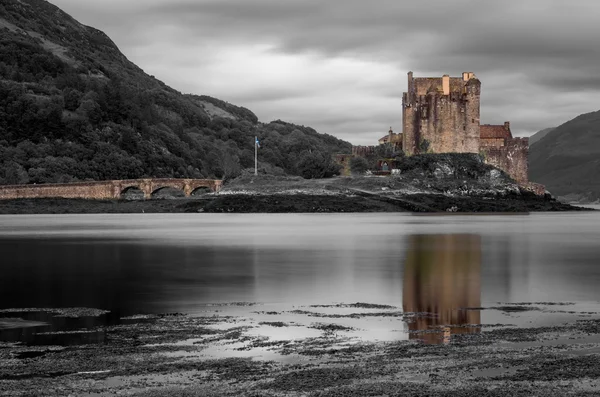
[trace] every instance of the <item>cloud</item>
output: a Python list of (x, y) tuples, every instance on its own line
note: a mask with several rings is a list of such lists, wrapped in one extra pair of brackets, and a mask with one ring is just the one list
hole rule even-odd
[(300, 0), (149, 0), (139, 1), (103, 0), (84, 2), (77, 0), (52, 0), (81, 22), (105, 30), (129, 58), (149, 73), (182, 91), (211, 95), (250, 108), (264, 121), (278, 118), (310, 126), (358, 144), (373, 143), (392, 125), (399, 131), (401, 120), (401, 94), (406, 88), (406, 74), (410, 69), (418, 76), (460, 75), (462, 71), (474, 71), (482, 81), (482, 121), (490, 124), (509, 120), (516, 135), (527, 135), (549, 126), (556, 126), (581, 113), (596, 110), (600, 99), (599, 47), (595, 42), (600, 33), (600, 26), (596, 21), (600, 6), (596, 0), (569, 2), (558, 0), (507, 0), (500, 2), (425, 0), (414, 2), (391, 0), (346, 0), (342, 1)]

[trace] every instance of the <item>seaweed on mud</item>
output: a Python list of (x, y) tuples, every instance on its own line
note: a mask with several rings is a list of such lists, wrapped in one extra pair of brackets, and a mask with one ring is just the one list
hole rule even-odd
[(570, 329), (570, 327), (538, 327), (536, 328), (498, 328), (481, 333), (463, 334), (459, 334), (453, 335), (453, 344), (462, 345), (475, 346), (495, 343), (499, 341), (518, 342), (533, 342), (541, 340), (543, 336), (552, 333), (564, 332)]
[(347, 347), (340, 344), (349, 342), (352, 338), (339, 336), (333, 333), (326, 333), (322, 336), (318, 337), (306, 338), (300, 341), (294, 341), (283, 346), (279, 352), (284, 355), (295, 354), (310, 356), (318, 356), (327, 354), (334, 349), (336, 353), (339, 351)]
[(243, 335), (243, 333), (252, 327), (245, 326), (243, 327), (238, 327), (232, 328), (225, 330), (222, 331), (222, 335), (217, 339), (232, 340), (238, 340), (242, 339)]
[(503, 305), (511, 305), (522, 306), (533, 305), (554, 306), (564, 306), (573, 305), (576, 303), (570, 302), (517, 302), (511, 303), (501, 302), (497, 302), (498, 304)]
[(364, 377), (366, 371), (364, 369), (355, 367), (343, 367), (341, 368), (316, 368), (289, 372), (276, 376), (272, 381), (264, 383), (261, 387), (265, 389), (271, 389), (283, 391), (293, 391), (302, 392), (318, 390), (331, 387), (337, 387), (351, 383), (356, 380)]
[(336, 388), (312, 393), (309, 397), (347, 397), (380, 396), (425, 397), (433, 396), (438, 397), (504, 397), (509, 395), (512, 397), (528, 397), (532, 395), (545, 396), (552, 396), (557, 395), (556, 391), (556, 387), (548, 387), (537, 385), (501, 385), (493, 388), (479, 385), (471, 386), (451, 387), (445, 386), (441, 388), (438, 386), (419, 383), (392, 381), (383, 381), (378, 383), (370, 382), (357, 383), (350, 385), (346, 385)]
[(275, 327), (287, 327), (290, 325), (286, 323), (281, 321), (276, 321), (274, 322), (259, 322), (259, 325), (265, 325)]
[(537, 311), (542, 310), (538, 307), (532, 306), (509, 305), (508, 305), (506, 306), (499, 306), (491, 307), (488, 309), (493, 309), (505, 312), (518, 312), (533, 311)]
[(366, 317), (403, 317), (406, 313), (396, 311), (376, 312), (353, 313), (347, 314), (330, 314), (314, 312), (302, 310), (296, 310), (288, 311), (292, 314), (296, 314), (307, 315), (311, 317), (326, 318), (354, 318), (354, 319)]
[(594, 320), (578, 320), (575, 325), (576, 329), (577, 329), (588, 334), (600, 334), (600, 322), (599, 318)]
[(72, 318), (83, 317), (97, 317), (106, 314), (110, 313), (110, 311), (92, 308), (86, 308), (77, 307), (73, 308), (18, 308), (0, 309), (0, 316), (7, 314), (22, 313), (43, 312), (54, 315), (56, 317), (68, 317)]
[(256, 348), (270, 348), (285, 347), (294, 343), (290, 340), (278, 340), (272, 341), (265, 338), (257, 338), (253, 340), (248, 345), (235, 349), (241, 351), (247, 351)]
[(320, 314), (314, 312), (302, 310), (296, 309), (294, 310), (289, 311), (289, 313), (293, 314), (306, 315), (313, 315)]
[(311, 305), (308, 307), (317, 308), (353, 308), (376, 309), (397, 309), (397, 307), (388, 305), (358, 302), (357, 303), (345, 304), (343, 303), (331, 305)]
[(589, 378), (596, 379), (600, 377), (600, 355), (583, 355), (585, 356), (562, 358), (551, 357), (545, 360), (530, 363), (526, 368), (519, 369), (515, 374), (493, 377), (494, 380), (527, 381), (543, 381), (568, 380), (584, 378)]
[(355, 329), (353, 327), (349, 327), (337, 324), (316, 323), (312, 323), (308, 328), (318, 329), (327, 333), (333, 333), (339, 331), (351, 331)]

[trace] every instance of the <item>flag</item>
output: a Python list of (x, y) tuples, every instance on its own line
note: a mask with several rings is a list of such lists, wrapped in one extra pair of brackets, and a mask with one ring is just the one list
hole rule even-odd
[(260, 148), (260, 144), (258, 139), (256, 136), (255, 141), (255, 143), (258, 148)]

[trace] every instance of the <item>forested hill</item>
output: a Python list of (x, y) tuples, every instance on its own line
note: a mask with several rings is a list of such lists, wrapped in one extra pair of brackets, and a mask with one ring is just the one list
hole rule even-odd
[(40, 183), (151, 177), (226, 178), (236, 176), (242, 169), (254, 166), (254, 135), (261, 140), (260, 158), (262, 170), (272, 173), (284, 173), (313, 177), (329, 176), (338, 169), (331, 162), (331, 153), (350, 153), (351, 145), (330, 135), (317, 133), (314, 129), (279, 121), (260, 123), (252, 111), (209, 96), (183, 95), (146, 73), (127, 59), (104, 32), (81, 24), (46, 0), (1, 0), (0, 8), (0, 184)]

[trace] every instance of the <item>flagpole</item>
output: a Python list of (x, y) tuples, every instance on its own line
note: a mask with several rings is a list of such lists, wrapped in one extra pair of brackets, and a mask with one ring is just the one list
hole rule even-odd
[(255, 148), (255, 177), (257, 174), (257, 142), (257, 136), (255, 136), (254, 146)]

